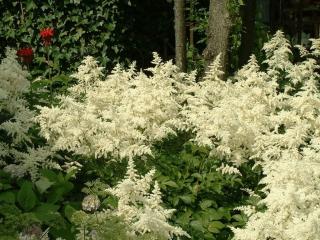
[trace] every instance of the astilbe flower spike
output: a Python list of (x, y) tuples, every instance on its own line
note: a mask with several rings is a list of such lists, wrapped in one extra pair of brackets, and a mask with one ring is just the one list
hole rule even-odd
[(45, 28), (41, 30), (40, 31), (40, 35), (44, 44), (44, 46), (48, 46), (51, 45), (52, 41), (52, 38), (54, 34), (54, 29), (52, 28)]
[(18, 50), (17, 51), (16, 55), (19, 57), (21, 62), (23, 63), (30, 64), (32, 62), (33, 56), (33, 52), (32, 48), (28, 47), (24, 48), (22, 48)]

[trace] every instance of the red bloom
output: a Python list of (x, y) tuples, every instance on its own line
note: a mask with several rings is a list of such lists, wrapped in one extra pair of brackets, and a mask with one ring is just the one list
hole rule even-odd
[(47, 46), (51, 45), (51, 38), (53, 37), (54, 33), (54, 29), (52, 28), (45, 28), (41, 30), (40, 31), (40, 35), (45, 46)]
[(33, 56), (33, 52), (32, 48), (22, 48), (18, 50), (16, 54), (20, 58), (21, 62), (26, 63), (28, 64), (32, 62)]

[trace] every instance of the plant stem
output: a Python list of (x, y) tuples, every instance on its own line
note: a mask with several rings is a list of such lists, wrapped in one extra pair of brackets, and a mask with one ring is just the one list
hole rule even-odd
[(50, 91), (50, 102), (52, 106), (53, 100), (53, 85), (51, 79), (51, 73), (50, 58), (50, 50), (48, 46), (46, 46), (47, 54), (46, 60), (49, 68), (49, 75), (50, 87), (49, 85)]
[(20, 3), (21, 15), (21, 24), (24, 23), (24, 11), (23, 6), (21, 0), (18, 2)]

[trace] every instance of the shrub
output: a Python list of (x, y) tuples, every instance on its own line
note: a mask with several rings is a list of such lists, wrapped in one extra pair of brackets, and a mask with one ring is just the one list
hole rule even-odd
[(254, 55), (250, 60), (234, 77), (225, 82), (219, 78), (219, 58), (212, 64), (203, 82), (195, 85), (190, 91), (192, 93), (183, 112), (186, 118), (187, 124), (196, 134), (194, 142), (212, 149), (211, 154), (223, 158), (236, 167), (252, 159), (256, 161), (256, 166), (261, 165), (265, 176), (260, 183), (263, 187), (262, 192), (267, 195), (257, 205), (265, 207), (264, 211), (258, 211), (253, 208), (243, 208), (250, 218), (244, 229), (233, 228), (236, 240), (253, 240), (280, 239), (284, 240), (303, 239), (319, 239), (319, 216), (320, 192), (319, 130), (319, 109), (320, 103), (318, 83), (319, 79), (318, 71), (319, 67), (315, 58), (319, 56), (319, 40), (312, 40), (311, 52), (303, 49), (302, 62), (292, 63), (290, 45), (284, 37), (282, 32), (278, 31), (273, 38), (263, 48), (266, 54), (266, 58), (264, 62), (265, 70), (261, 71)]
[(34, 142), (34, 138), (38, 137), (35, 130), (35, 124), (33, 120), (35, 112), (30, 109), (24, 95), (30, 91), (30, 84), (27, 78), (28, 72), (22, 69), (16, 59), (15, 51), (7, 48), (7, 57), (3, 59), (0, 65), (0, 112), (1, 116), (0, 121), (0, 163), (6, 171), (19, 178), (28, 175), (35, 181), (38, 177), (39, 169), (44, 168), (61, 168), (53, 159), (54, 155), (48, 146)]
[[(252, 206), (238, 207), (248, 215), (248, 224), (243, 228), (231, 227), (235, 234), (234, 239), (238, 240), (297, 239), (319, 239), (319, 225), (320, 163), (318, 155), (319, 147), (319, 111), (320, 101), (317, 83), (319, 79), (317, 60), (319, 56), (319, 40), (312, 40), (311, 52), (298, 46), (302, 53), (300, 62), (292, 63), (290, 45), (280, 30), (264, 47), (266, 57), (262, 71), (253, 55), (248, 64), (238, 71), (235, 76), (222, 82), (218, 57), (210, 67), (203, 80), (197, 83), (193, 74), (181, 74), (171, 62), (163, 63), (155, 54), (154, 67), (149, 69), (150, 74), (135, 71), (133, 66), (127, 70), (118, 67), (103, 81), (102, 70), (91, 57), (86, 58), (75, 76), (79, 83), (69, 89), (69, 96), (63, 96), (59, 105), (51, 108), (42, 107), (36, 121), (40, 123), (42, 135), (53, 145), (55, 150), (67, 150), (77, 154), (107, 160), (114, 159), (118, 161), (122, 159), (134, 160), (145, 159), (145, 155), (155, 156), (157, 145), (168, 137), (183, 131), (190, 133), (192, 142), (210, 151), (209, 158), (220, 159), (221, 166), (215, 169), (224, 173), (242, 175), (242, 167), (254, 160), (256, 168), (261, 167), (265, 176), (260, 182), (261, 191), (256, 194), (249, 189), (245, 190), (250, 193)], [(181, 200), (192, 202), (193, 196), (187, 196)], [(229, 211), (224, 217), (230, 221)], [(221, 229), (223, 224), (213, 225)], [(198, 222), (192, 224), (200, 229)], [(240, 214), (235, 219), (243, 218)]]

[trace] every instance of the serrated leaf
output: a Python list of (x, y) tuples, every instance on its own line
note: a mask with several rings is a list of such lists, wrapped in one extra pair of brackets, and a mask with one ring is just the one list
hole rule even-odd
[(210, 223), (209, 223), (208, 227), (208, 231), (212, 232), (213, 233), (219, 233), (221, 229), (223, 229), (225, 226), (225, 224), (224, 224), (219, 221), (215, 221)]
[(206, 209), (210, 207), (213, 203), (213, 201), (211, 200), (203, 200), (200, 204), (201, 209), (205, 210)]
[(187, 211), (182, 214), (177, 218), (177, 222), (181, 225), (186, 225), (190, 222), (191, 218), (192, 212), (193, 211), (189, 210)]
[(245, 222), (246, 220), (244, 216), (240, 214), (236, 214), (232, 216), (232, 218), (239, 222)]
[(176, 182), (172, 181), (167, 181), (162, 184), (175, 188), (178, 188), (178, 184), (177, 186)]
[(201, 221), (197, 220), (193, 221), (190, 223), (190, 225), (191, 227), (196, 230), (202, 232), (206, 231), (205, 230), (203, 226)]
[(221, 223), (223, 222), (218, 221), (214, 221), (209, 224), (211, 227), (214, 227), (218, 229), (221, 229), (225, 227), (225, 224)]
[(191, 195), (182, 195), (184, 196), (180, 196), (180, 198), (183, 202), (187, 204), (191, 204), (193, 200)]
[(36, 180), (35, 184), (38, 190), (41, 194), (43, 193), (55, 183), (48, 180), (50, 179), (44, 178), (46, 177), (42, 177), (37, 181)]
[(54, 171), (47, 169), (42, 169), (40, 172), (42, 176), (48, 179), (49, 181), (57, 183), (55, 182), (58, 182), (58, 178), (56, 173)]
[(223, 218), (223, 214), (220, 212), (219, 212), (215, 209), (210, 208), (210, 209), (205, 210), (208, 212), (209, 212), (210, 218), (210, 220), (219, 220)]
[(107, 206), (109, 208), (116, 208), (118, 203), (118, 202), (117, 198), (113, 196), (110, 196), (106, 198), (102, 203), (102, 205)]
[(34, 2), (33, 0), (29, 0), (26, 5), (26, 10), (27, 12), (31, 10), (36, 8), (37, 6)]
[(32, 183), (30, 182), (25, 181), (22, 185), (17, 195), (17, 200), (19, 204), (24, 210), (28, 211), (32, 209), (36, 204), (37, 197), (32, 188)]

